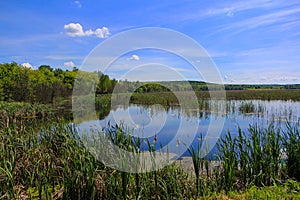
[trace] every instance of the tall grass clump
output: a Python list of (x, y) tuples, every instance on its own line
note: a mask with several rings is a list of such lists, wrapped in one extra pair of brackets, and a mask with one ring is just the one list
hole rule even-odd
[[(85, 146), (82, 139), (79, 136), (74, 126), (67, 123), (61, 119), (57, 119), (41, 125), (34, 124), (28, 125), (23, 129), (18, 128), (19, 124), (10, 124), (9, 127), (0, 126), (0, 138), (2, 142), (0, 145), (0, 194), (1, 199), (111, 199), (181, 199), (193, 197), (194, 192), (194, 185), (185, 171), (175, 164), (170, 165), (156, 171), (141, 173), (129, 173), (111, 168), (106, 166), (96, 159)], [(118, 125), (106, 127), (104, 135), (121, 148), (133, 152), (139, 152), (141, 143), (146, 142), (130, 136), (128, 129)], [(103, 130), (96, 130), (103, 135)], [(112, 155), (111, 159), (115, 159)]]
[(203, 137), (203, 135), (200, 135), (199, 140), (198, 144), (197, 142), (197, 147), (191, 146), (187, 147), (188, 152), (190, 155), (192, 159), (194, 173), (195, 183), (195, 188), (194, 193), (196, 197), (196, 198), (200, 196), (201, 197), (209, 196), (215, 192), (219, 191), (220, 185), (221, 185), (219, 179), (219, 166), (217, 161), (213, 161), (208, 151), (208, 145)]
[(299, 123), (295, 124), (287, 123), (286, 127), (287, 127), (285, 132), (284, 130), (283, 139), (283, 143), (284, 151), (282, 152), (286, 153), (286, 167), (287, 173), (289, 177), (290, 178), (297, 179), (295, 180), (300, 181), (300, 136)]
[(196, 179), (196, 185), (195, 183), (196, 191), (196, 196), (200, 195), (201, 197), (202, 195), (202, 183), (200, 179), (200, 171), (203, 166), (204, 160), (204, 158), (202, 157), (200, 149), (201, 149), (201, 145), (198, 145), (198, 148), (195, 148), (192, 146), (188, 148), (188, 151), (192, 158), (194, 172)]
[(271, 124), (266, 128), (261, 128), (256, 125), (250, 125), (248, 132), (246, 133), (239, 129), (237, 136), (233, 138), (231, 133), (229, 132), (221, 139), (218, 145), (219, 157), (223, 162), (222, 167), (223, 171), (222, 173), (223, 187), (226, 192), (233, 190), (239, 190), (247, 188), (249, 185), (264, 186), (268, 186), (280, 182), (282, 172), (280, 167), (281, 163), (280, 156), (280, 149), (282, 149), (281, 140), (280, 129), (275, 128), (273, 124)]
[(24, 130), (18, 130), (17, 125), (13, 125), (0, 131), (2, 141), (1, 146), (0, 177), (5, 181), (0, 182), (1, 196), (8, 199), (18, 199), (22, 196), (34, 199), (50, 199), (54, 198), (71, 199), (79, 199), (86, 198), (91, 199), (97, 196), (97, 192), (95, 182), (95, 173), (102, 167), (96, 161), (85, 149), (81, 147), (78, 139), (74, 133), (72, 127), (63, 123), (55, 123), (53, 122), (38, 129), (28, 128)]
[(223, 171), (221, 179), (221, 183), (226, 193), (233, 189), (234, 185), (234, 174), (236, 170), (237, 164), (237, 156), (235, 152), (236, 150), (236, 139), (232, 137), (231, 133), (228, 131), (227, 135), (224, 136), (221, 140), (217, 147), (219, 152), (218, 158), (223, 161), (222, 167)]
[[(191, 183), (186, 172), (181, 169), (178, 165), (172, 164), (155, 171), (140, 173), (131, 173), (112, 169), (108, 167), (104, 167), (108, 174), (105, 183), (107, 194), (106, 192), (105, 198), (110, 199), (183, 199), (191, 196), (195, 192), (191, 189), (192, 185), (186, 183)], [(142, 139), (131, 136), (129, 130), (121, 124), (122, 125), (114, 125), (106, 129), (106, 137), (114, 144), (123, 149), (133, 153), (141, 153), (140, 148), (142, 143), (146, 143), (148, 147), (147, 154), (148, 152), (151, 157), (152, 162), (147, 164), (152, 164), (155, 168), (155, 156), (161, 152), (156, 151), (155, 145), (147, 138)], [(139, 160), (134, 160), (133, 158), (132, 162), (142, 162)], [(132, 163), (132, 166), (127, 166), (130, 167), (134, 166), (139, 163)]]
[(255, 105), (251, 102), (243, 102), (239, 107), (239, 111), (242, 113), (251, 113), (255, 112)]
[[(192, 157), (195, 177), (191, 177), (178, 164), (174, 163), (156, 171), (140, 173), (130, 173), (118, 170), (101, 163), (86, 146), (82, 136), (76, 131), (76, 127), (69, 122), (62, 119), (49, 118), (42, 121), (30, 121), (25, 124), (13, 119), (7, 126), (5, 118), (0, 120), (0, 199), (119, 199), (195, 199), (210, 196), (218, 198), (219, 192), (231, 193), (233, 191), (247, 191), (254, 187), (269, 186), (280, 184), (288, 178), (299, 180), (299, 157), (300, 153), (299, 140), (299, 124), (288, 124), (283, 136), (280, 135), (280, 130), (271, 124), (266, 128), (262, 128), (257, 125), (250, 125), (248, 132), (239, 129), (236, 136), (229, 132), (218, 142), (218, 158), (221, 164), (217, 167), (213, 167), (212, 162), (203, 150), (204, 140), (201, 136), (197, 147), (189, 147), (188, 151)], [(104, 137), (121, 149), (134, 153), (148, 153), (154, 161), (157, 154), (167, 152), (160, 152), (152, 141), (147, 138), (138, 138), (131, 136), (130, 131), (125, 125), (110, 125), (101, 130), (93, 129), (95, 135), (99, 135), (98, 139)], [(284, 183), (290, 192), (299, 191), (299, 183), (289, 180)], [(135, 160), (133, 156), (130, 168), (140, 164), (141, 160)], [(118, 157), (112, 152), (108, 158), (112, 160)], [(140, 150), (143, 144), (148, 145), (148, 150)], [(90, 137), (92, 143), (96, 143), (91, 134), (84, 137)], [(286, 153), (286, 158), (282, 158), (282, 152)], [(110, 149), (102, 149), (110, 152)], [(150, 163), (155, 166), (155, 162)]]
[[(10, 124), (22, 123), (27, 120), (35, 118), (40, 119), (44, 119), (47, 117), (52, 117), (54, 116), (54, 112), (51, 106), (42, 104), (33, 104), (22, 102), (6, 102), (0, 101), (0, 120), (3, 124), (4, 126), (9, 127)], [(23, 128), (24, 124), (23, 124), (18, 128)]]

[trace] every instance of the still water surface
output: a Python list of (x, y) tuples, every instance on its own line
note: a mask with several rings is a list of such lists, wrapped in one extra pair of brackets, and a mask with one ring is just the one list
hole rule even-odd
[[(267, 127), (271, 122), (275, 126), (284, 129), (287, 122), (296, 123), (300, 121), (300, 102), (286, 101), (269, 101), (253, 100), (235, 101), (231, 100), (222, 104), (217, 101), (208, 101), (205, 109), (184, 109), (179, 106), (175, 107), (164, 107), (160, 105), (140, 105), (130, 104), (129, 106), (119, 105), (115, 106), (104, 119), (100, 120), (86, 121), (78, 125), (79, 129), (88, 129), (88, 127), (92, 127), (95, 123), (101, 127), (107, 127), (108, 124), (119, 124), (123, 123), (130, 131), (130, 135), (142, 138), (148, 138), (153, 144), (158, 149), (162, 147), (167, 147), (168, 151), (179, 155), (188, 156), (185, 146), (192, 146), (197, 147), (201, 139), (205, 138), (212, 150), (210, 153), (212, 154), (216, 152), (215, 143), (219, 137), (230, 131), (233, 136), (238, 134), (238, 126), (247, 133), (250, 124), (254, 125), (256, 124), (260, 127)], [(242, 108), (244, 104), (249, 104), (253, 105), (252, 109), (243, 112)], [(149, 146), (143, 142), (141, 149), (146, 150)], [(209, 128), (213, 134), (207, 134)], [(220, 105), (225, 105), (225, 108), (220, 108)], [(208, 126), (213, 122), (213, 126)]]

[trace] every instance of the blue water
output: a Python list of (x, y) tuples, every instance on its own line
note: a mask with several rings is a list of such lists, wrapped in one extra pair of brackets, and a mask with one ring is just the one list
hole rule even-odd
[[(183, 156), (189, 156), (187, 149), (188, 146), (198, 147), (200, 143), (205, 141), (206, 154), (213, 155), (216, 151), (216, 143), (220, 137), (230, 131), (233, 136), (237, 135), (239, 126), (246, 133), (250, 123), (251, 125), (257, 124), (261, 127), (266, 127), (271, 123), (278, 127), (284, 129), (286, 122), (297, 123), (300, 118), (300, 102), (284, 101), (273, 101), (249, 100), (245, 101), (228, 101), (224, 103), (209, 101), (210, 110), (204, 111), (205, 110), (184, 109), (179, 106), (175, 107), (163, 107), (159, 105), (150, 106), (144, 105), (132, 105), (127, 106), (121, 105), (115, 106), (103, 120), (94, 120), (82, 122), (78, 126), (82, 130), (96, 125), (99, 127), (105, 128), (110, 124), (119, 124), (123, 123), (128, 129), (133, 137), (148, 138), (153, 145), (158, 150), (166, 151)], [(252, 102), (255, 106), (255, 111), (251, 113), (243, 113), (239, 110), (240, 104)], [(148, 146), (145, 141), (141, 146), (141, 150), (147, 150)]]

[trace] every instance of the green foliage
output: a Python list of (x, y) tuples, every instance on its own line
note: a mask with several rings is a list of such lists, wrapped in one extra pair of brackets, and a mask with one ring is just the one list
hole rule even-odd
[[(157, 171), (137, 174), (122, 172), (108, 167), (99, 162), (84, 146), (72, 125), (67, 124), (59, 118), (58, 122), (53, 121), (43, 122), (43, 126), (38, 126), (34, 123), (25, 129), (19, 128), (22, 124), (17, 121), (12, 123), (8, 127), (0, 126), (0, 138), (2, 142), (0, 146), (0, 195), (2, 199), (17, 199), (21, 196), (25, 198), (38, 199), (169, 199), (195, 199), (195, 194), (204, 199), (223, 199), (222, 191), (226, 192), (228, 197), (238, 199), (253, 199), (278, 198), (282, 196), (288, 198), (294, 198), (299, 197), (300, 183), (279, 176), (285, 168), (280, 168), (282, 160), (279, 159), (280, 148), (279, 135), (273, 125), (265, 129), (261, 129), (256, 126), (250, 126), (248, 136), (240, 129), (239, 134), (235, 139), (229, 132), (219, 143), (221, 165), (212, 167), (213, 162), (203, 158), (200, 151), (191, 147), (188, 149), (192, 156), (195, 169), (195, 178), (190, 176), (175, 163)], [(111, 126), (106, 129), (106, 136), (114, 143), (124, 149), (134, 152), (138, 152), (142, 142), (129, 135), (129, 130), (121, 126)], [(294, 127), (287, 136), (298, 134)], [(285, 148), (292, 143), (298, 145), (288, 138), (287, 144), (283, 144)], [(102, 130), (94, 130), (96, 134), (103, 134)], [(203, 143), (201, 139), (199, 148)], [(114, 155), (109, 158), (114, 159)]]
[[(140, 101), (136, 97), (142, 98), (136, 94), (154, 93), (156, 96), (165, 92), (164, 96), (163, 105), (171, 104), (175, 101), (172, 92), (195, 91), (198, 99), (210, 99), (210, 94), (207, 89), (218, 91), (222, 86), (215, 84), (206, 84), (205, 82), (191, 81), (177, 81), (155, 82), (142, 83), (137, 81), (133, 82), (110, 79), (108, 75), (105, 75), (100, 72), (96, 73), (87, 73), (83, 76), (77, 78), (79, 71), (76, 67), (71, 71), (65, 71), (59, 68), (54, 69), (47, 65), (43, 65), (35, 70), (23, 67), (14, 62), (9, 64), (9, 63), (0, 64), (0, 101), (18, 101), (46, 103), (55, 103), (60, 98), (65, 98), (72, 95), (75, 79), (77, 82), (77, 86), (80, 86), (77, 91), (83, 92), (86, 88), (90, 88), (95, 94), (124, 93), (134, 93), (132, 101)], [(300, 100), (299, 85), (284, 86), (254, 86), (255, 90), (247, 90), (253, 87), (250, 85), (226, 85), (226, 89), (230, 88), (227, 92), (227, 99), (254, 99), (271, 100), (275, 99), (286, 100), (290, 99), (295, 100)], [(74, 95), (83, 95), (79, 93), (74, 92)], [(92, 85), (96, 87), (94, 89), (90, 87)], [(95, 75), (99, 78), (91, 77)]]
[(98, 94), (102, 94), (113, 93), (114, 88), (117, 83), (118, 82), (114, 79), (111, 80), (108, 75), (105, 75), (101, 73), (99, 73), (98, 76), (99, 77), (99, 81), (97, 87), (96, 93)]
[[(73, 126), (65, 124), (62, 120), (57, 120), (61, 122), (53, 122), (45, 123), (41, 128), (19, 130), (18, 123), (11, 124), (8, 128), (0, 127), (0, 138), (2, 142), (0, 145), (0, 154), (1, 158), (0, 163), (0, 197), (3, 199), (17, 199), (21, 196), (27, 199), (127, 199), (150, 199), (155, 196), (160, 199), (180, 199), (192, 196), (193, 192), (192, 185), (186, 184), (190, 181), (186, 173), (175, 164), (166, 167), (160, 170), (153, 172), (134, 174), (118, 171), (105, 166), (89, 153), (79, 139)], [(140, 142), (129, 136), (122, 126), (113, 126), (107, 129), (108, 137), (115, 143), (123, 148), (134, 151), (138, 151)], [(33, 124), (33, 127), (38, 127)]]
[(288, 176), (297, 180), (300, 181), (300, 131), (298, 126), (288, 123), (287, 125), (287, 129), (284, 133), (283, 140), (283, 145), (287, 158), (287, 168)]
[(251, 113), (255, 112), (255, 105), (251, 102), (244, 102), (240, 105), (239, 110), (241, 113)]
[[(35, 104), (16, 102), (4, 102), (0, 101), (0, 122), (4, 123), (0, 125), (2, 125), (8, 127), (12, 123), (17, 123), (17, 122), (22, 124), (23, 122), (36, 119), (45, 119), (46, 117), (50, 117), (54, 116), (54, 111), (50, 106), (41, 104)], [(22, 125), (21, 128), (23, 129), (25, 125)]]
[(63, 97), (67, 97), (71, 95), (72, 91), (72, 86), (76, 76), (76, 72), (74, 71), (72, 72), (64, 71), (60, 69), (53, 69), (49, 66), (43, 65), (38, 68), (40, 69), (34, 70), (30, 69), (20, 66), (16, 63), (10, 63), (12, 64), (5, 63), (7, 64), (0, 64), (0, 100), (5, 101), (15, 101), (32, 102), (47, 103), (51, 103), (55, 102), (56, 98)]
[(222, 183), (223, 186), (226, 192), (226, 193), (232, 190), (234, 186), (234, 174), (237, 168), (237, 155), (235, 154), (236, 146), (236, 139), (232, 137), (230, 132), (227, 132), (229, 133), (223, 137), (218, 145), (219, 155), (218, 154), (219, 159), (223, 161), (224, 162), (222, 166), (223, 168), (223, 176), (221, 177)]
[[(98, 78), (95, 73), (82, 72), (75, 68), (71, 71), (65, 71), (59, 68), (54, 69), (47, 65), (43, 65), (35, 70), (26, 68), (16, 63), (12, 63), (10, 64), (6, 63), (4, 64), (0, 64), (0, 101), (12, 101), (38, 103), (56, 103), (57, 99), (70, 97), (72, 94), (77, 95), (86, 95), (82, 92), (90, 92), (102, 94), (105, 93), (112, 93), (117, 81), (114, 79), (110, 80), (109, 76), (99, 73)], [(73, 87), (76, 81), (77, 86), (76, 91), (73, 91)], [(91, 88), (94, 84), (95, 82), (95, 89)]]
[(132, 103), (148, 105), (158, 104), (166, 106), (175, 105), (179, 105), (179, 103), (177, 97), (172, 93), (158, 92), (154, 92), (156, 93), (141, 93), (143, 94), (137, 93), (133, 93), (130, 98), (130, 102)]
[(299, 101), (300, 99), (300, 94), (299, 89), (290, 90), (286, 89), (265, 89), (263, 90), (227, 90), (226, 92), (226, 96), (228, 100), (249, 100), (253, 99), (260, 100), (288, 100)]
[(258, 188), (260, 187), (253, 186), (246, 190), (244, 194), (238, 196), (236, 197), (241, 197), (238, 199), (269, 199), (273, 200), (282, 199), (299, 199), (300, 197), (299, 191), (293, 190), (294, 186), (296, 188), (300, 186), (300, 184), (291, 180), (289, 180), (282, 186), (275, 185), (271, 186), (265, 187)]
[[(222, 173), (223, 187), (226, 193), (232, 190), (239, 190), (244, 189), (252, 185), (259, 187), (264, 186), (270, 186), (279, 183), (287, 178), (291, 178), (298, 179), (299, 173), (299, 136), (298, 125), (294, 127), (288, 126), (288, 130), (285, 134), (285, 138), (282, 139), (279, 128), (275, 128), (273, 124), (271, 124), (266, 128), (260, 128), (256, 125), (250, 125), (248, 134), (239, 129), (238, 137), (233, 138), (230, 132), (221, 139), (218, 145), (219, 153), (219, 157), (223, 163), (222, 167), (223, 169)], [(286, 164), (284, 163), (286, 158), (282, 155), (284, 149), (286, 150), (287, 158)], [(287, 170), (288, 171), (282, 166), (286, 165)]]

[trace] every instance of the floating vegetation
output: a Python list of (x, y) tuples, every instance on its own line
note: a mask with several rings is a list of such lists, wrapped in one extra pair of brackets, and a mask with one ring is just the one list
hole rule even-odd
[(239, 111), (242, 113), (254, 113), (255, 111), (255, 105), (251, 102), (243, 102), (239, 107)]

